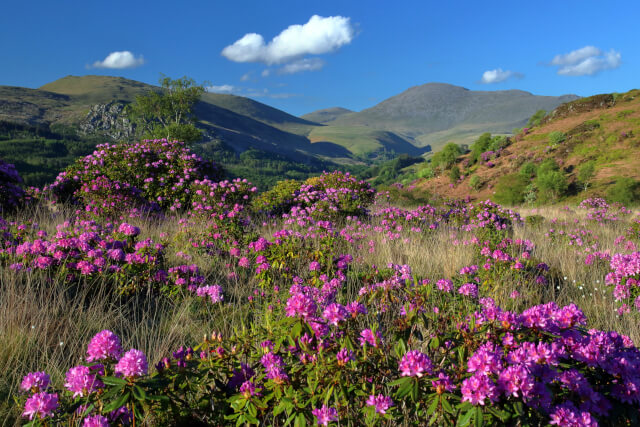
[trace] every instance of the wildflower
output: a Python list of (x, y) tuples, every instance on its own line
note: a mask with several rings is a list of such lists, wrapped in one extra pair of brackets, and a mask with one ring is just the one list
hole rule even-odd
[(344, 366), (350, 361), (355, 360), (353, 351), (350, 350), (346, 348), (342, 348), (337, 352), (336, 356), (337, 362), (339, 366)]
[(134, 237), (139, 235), (140, 234), (140, 230), (139, 228), (132, 225), (125, 223), (123, 223), (119, 226), (118, 231), (126, 236), (130, 237)]
[(88, 356), (86, 360), (90, 362), (97, 360), (110, 359), (114, 360), (119, 358), (122, 352), (120, 340), (114, 333), (108, 330), (103, 330), (93, 337), (89, 344), (87, 352)]
[(50, 383), (50, 379), (49, 375), (42, 371), (40, 372), (32, 372), (27, 374), (23, 379), (21, 385), (21, 389), (25, 391), (29, 391), (33, 393), (37, 393), (43, 391), (47, 389)]
[(366, 343), (373, 347), (377, 347), (382, 337), (381, 333), (378, 331), (376, 331), (375, 335), (371, 329), (366, 329), (361, 331), (359, 340), (362, 347)]
[(312, 414), (316, 417), (318, 421), (318, 425), (327, 426), (329, 422), (338, 420), (337, 411), (335, 408), (328, 407), (324, 404), (321, 408), (317, 408), (312, 410)]
[(53, 413), (58, 407), (58, 395), (44, 392), (39, 392), (27, 399), (22, 416), (27, 417), (31, 420), (37, 417), (41, 419), (53, 415)]
[(476, 373), (471, 377), (464, 380), (461, 387), (462, 397), (463, 402), (467, 401), (474, 405), (480, 405), (485, 406), (487, 397), (492, 402), (496, 401), (498, 398), (497, 388), (491, 379), (485, 373)]
[(371, 394), (365, 403), (369, 406), (373, 406), (376, 413), (385, 414), (388, 409), (395, 405), (391, 397), (385, 396), (382, 394), (376, 396)]
[(478, 295), (478, 290), (477, 285), (476, 285), (472, 283), (465, 283), (458, 289), (458, 293), (466, 296), (477, 297)]
[(83, 422), (83, 427), (108, 427), (109, 423), (107, 418), (103, 416), (98, 414), (99, 415), (90, 416), (85, 418)]
[(292, 317), (302, 317), (304, 320), (316, 314), (317, 307), (314, 301), (309, 297), (301, 293), (297, 293), (290, 297), (287, 301), (286, 310), (287, 316)]
[(401, 376), (415, 376), (419, 378), (423, 376), (426, 373), (430, 375), (432, 374), (433, 364), (427, 355), (417, 350), (413, 350), (406, 353), (401, 360), (398, 368), (401, 372)]
[(261, 388), (257, 387), (256, 386), (252, 381), (248, 380), (243, 383), (240, 387), (240, 393), (247, 399), (248, 399), (253, 396), (260, 396), (261, 394), (260, 392)]
[(438, 379), (432, 381), (432, 385), (436, 391), (437, 394), (442, 394), (446, 391), (451, 392), (456, 388), (453, 384), (450, 377), (441, 371), (438, 375)]
[(137, 377), (146, 375), (148, 371), (148, 365), (146, 357), (142, 351), (136, 349), (132, 349), (125, 353), (115, 366), (114, 370), (116, 374), (120, 374), (126, 377)]
[(343, 321), (347, 317), (348, 313), (345, 307), (340, 304), (336, 303), (332, 303), (325, 309), (323, 313), (323, 317), (327, 320), (327, 322), (331, 325), (337, 326), (339, 322)]
[(66, 374), (66, 381), (65, 386), (69, 391), (73, 392), (73, 398), (79, 397), (84, 397), (105, 386), (99, 379), (97, 379), (95, 374), (91, 373), (91, 369), (89, 367), (80, 365), (82, 366), (71, 367)]

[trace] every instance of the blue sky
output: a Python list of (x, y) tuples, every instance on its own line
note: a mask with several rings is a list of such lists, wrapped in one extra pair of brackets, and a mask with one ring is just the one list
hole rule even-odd
[(442, 1), (229, 1), (64, 1), (5, 1), (0, 16), (0, 85), (35, 87), (68, 75), (116, 75), (156, 85), (161, 73), (173, 77), (189, 76), (200, 82), (208, 81), (213, 90), (248, 96), (296, 115), (338, 105), (355, 110), (365, 109), (412, 86), (430, 82), (445, 82), (477, 90), (520, 89), (543, 95), (577, 94), (584, 96), (608, 92), (621, 92), (640, 86), (640, 33), (637, 29), (640, 5), (637, 1)]

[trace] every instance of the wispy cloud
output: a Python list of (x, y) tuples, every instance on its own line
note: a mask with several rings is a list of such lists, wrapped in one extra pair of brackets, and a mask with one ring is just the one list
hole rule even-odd
[(240, 77), (240, 81), (244, 81), (242, 82), (249, 81), (251, 79), (252, 73), (251, 71), (244, 74)]
[(551, 60), (550, 65), (559, 67), (557, 72), (559, 75), (572, 76), (595, 75), (602, 71), (618, 68), (621, 64), (621, 54), (613, 49), (605, 53), (599, 48), (592, 46), (586, 46), (565, 54), (561, 54), (557, 55)]
[(233, 93), (236, 88), (232, 85), (224, 84), (222, 85), (215, 85), (207, 86), (206, 88), (207, 92), (220, 93)]
[(301, 96), (300, 94), (288, 93), (279, 93), (281, 92), (272, 93), (269, 89), (265, 88), (259, 89), (260, 88), (243, 87), (226, 84), (222, 84), (220, 85), (210, 85), (205, 88), (207, 92), (226, 94), (232, 94), (252, 98), (262, 98), (281, 99)]
[[(351, 42), (356, 34), (348, 17), (337, 16), (323, 17), (314, 14), (304, 25), (291, 25), (267, 43), (262, 35), (255, 33), (248, 33), (232, 44), (222, 49), (222, 55), (233, 62), (258, 62), (269, 66), (283, 64), (282, 72), (287, 73), (316, 70), (322, 68), (318, 58), (307, 59), (306, 62), (301, 62), (306, 55), (319, 55), (335, 51)], [(293, 66), (287, 69), (286, 65)]]
[(117, 69), (134, 68), (143, 65), (145, 62), (142, 55), (135, 57), (133, 53), (129, 51), (118, 51), (110, 53), (103, 61), (97, 61), (92, 64), (92, 68), (100, 68)]
[(301, 72), (310, 71), (316, 71), (321, 69), (326, 64), (323, 60), (319, 58), (304, 58), (290, 63), (285, 65), (278, 70), (278, 74), (293, 74)]
[(488, 70), (483, 73), (480, 83), (485, 84), (491, 84), (503, 82), (511, 78), (521, 78), (525, 76), (521, 73), (508, 70), (503, 70), (500, 68), (496, 68), (498, 69)]

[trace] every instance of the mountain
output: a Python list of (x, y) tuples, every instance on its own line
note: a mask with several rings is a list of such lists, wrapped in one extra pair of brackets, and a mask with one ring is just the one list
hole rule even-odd
[(353, 113), (353, 111), (345, 108), (339, 107), (333, 107), (331, 108), (323, 109), (312, 112), (301, 116), (301, 118), (317, 123), (325, 124), (330, 122), (345, 114)]
[(577, 99), (576, 95), (552, 96), (537, 96), (527, 92), (518, 90), (496, 91), (472, 91), (462, 87), (441, 83), (429, 83), (419, 86), (415, 86), (372, 107), (359, 112), (338, 115), (332, 120), (325, 122), (328, 126), (363, 126), (374, 129), (394, 132), (417, 146), (431, 145), (434, 150), (450, 140), (459, 143), (468, 143), (482, 133), (509, 134), (515, 127), (522, 127), (530, 116), (540, 109), (549, 111), (561, 104)]
[[(537, 180), (542, 164), (547, 170), (557, 168), (559, 178), (557, 182), (564, 180), (566, 184), (562, 196), (576, 203), (589, 197), (612, 197), (609, 201), (623, 201), (615, 198), (626, 192), (629, 197), (636, 197), (635, 203), (640, 201), (640, 89), (620, 94), (602, 94), (580, 99), (561, 105), (542, 119), (541, 124), (510, 138), (510, 143), (497, 154), (488, 152), (474, 163), (472, 152), (459, 157), (456, 163), (464, 178), (453, 185), (448, 171), (444, 171), (435, 177), (428, 179), (419, 179), (413, 183), (415, 191), (439, 194), (457, 198), (491, 199), (508, 204), (522, 203), (527, 193), (537, 194), (537, 201), (543, 196), (543, 187), (551, 185)], [(621, 186), (613, 196), (612, 189), (620, 183), (628, 182), (628, 187)], [(591, 174), (584, 172), (592, 168)]]

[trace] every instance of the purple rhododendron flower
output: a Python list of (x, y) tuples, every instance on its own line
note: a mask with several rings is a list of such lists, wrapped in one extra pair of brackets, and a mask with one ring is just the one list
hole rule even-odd
[(88, 356), (86, 360), (90, 362), (97, 360), (111, 359), (115, 360), (119, 358), (122, 352), (120, 340), (114, 333), (108, 330), (103, 330), (93, 337), (88, 346), (87, 352)]
[(35, 418), (39, 418), (41, 419), (53, 415), (54, 411), (58, 408), (58, 395), (44, 392), (39, 392), (28, 398), (25, 404), (24, 410), (22, 414), (23, 417), (28, 417), (30, 421)]
[(148, 371), (148, 365), (146, 357), (142, 351), (136, 349), (132, 349), (125, 353), (115, 366), (114, 370), (116, 374), (120, 374), (126, 377), (137, 377), (146, 375)]

